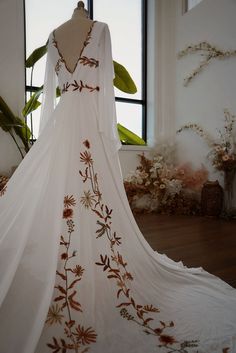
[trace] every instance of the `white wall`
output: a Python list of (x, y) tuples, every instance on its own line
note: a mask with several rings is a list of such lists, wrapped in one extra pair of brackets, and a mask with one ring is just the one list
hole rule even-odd
[[(23, 10), (23, 1), (15, 0), (0, 0), (0, 71), (0, 95), (4, 99), (15, 114), (18, 115), (22, 108), (24, 101), (24, 33)], [(0, 129), (0, 173), (3, 172), (8, 174), (11, 172), (11, 168), (19, 163), (21, 159), (20, 155), (11, 137)]]
[[(236, 57), (222, 60), (215, 60), (186, 87), (183, 86), (183, 78), (198, 66), (200, 56), (194, 53), (176, 61), (176, 124), (177, 128), (186, 123), (190, 122), (194, 122), (201, 125), (214, 136), (217, 136), (216, 129), (223, 127), (224, 117), (223, 110), (226, 108), (236, 115)], [(204, 0), (190, 11), (183, 15), (181, 9), (181, 0), (177, 0), (179, 4), (176, 23), (176, 48), (177, 52), (183, 49), (190, 44), (196, 44), (204, 40), (225, 50), (236, 49), (236, 27), (235, 23), (236, 5), (236, 0)], [(179, 159), (183, 162), (188, 161), (192, 161), (194, 165), (200, 166), (203, 161), (210, 168), (212, 167), (205, 157), (208, 151), (209, 151), (204, 141), (193, 133), (187, 131), (178, 136)], [(210, 176), (214, 179), (219, 178), (219, 173), (214, 173)]]

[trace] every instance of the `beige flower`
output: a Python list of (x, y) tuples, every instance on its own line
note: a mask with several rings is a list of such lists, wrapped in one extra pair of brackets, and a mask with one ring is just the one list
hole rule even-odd
[(228, 161), (230, 158), (230, 156), (226, 154), (222, 156), (222, 160), (224, 161)]
[(96, 201), (93, 194), (92, 195), (90, 190), (86, 191), (84, 191), (84, 197), (83, 195), (80, 199), (80, 201), (85, 207), (86, 208), (91, 208), (93, 207), (93, 203)]
[(80, 265), (76, 265), (76, 267), (71, 271), (76, 275), (74, 276), (81, 277), (83, 274), (84, 270)]
[(46, 324), (50, 325), (57, 324), (59, 324), (63, 323), (61, 322), (64, 316), (61, 313), (60, 315), (61, 309), (56, 303), (55, 307), (53, 304), (50, 308), (48, 312), (47, 318), (46, 320)]
[(215, 151), (218, 152), (220, 152), (222, 149), (222, 147), (218, 145), (215, 147)]
[(165, 184), (161, 184), (160, 187), (160, 189), (165, 189), (166, 187), (166, 185)]

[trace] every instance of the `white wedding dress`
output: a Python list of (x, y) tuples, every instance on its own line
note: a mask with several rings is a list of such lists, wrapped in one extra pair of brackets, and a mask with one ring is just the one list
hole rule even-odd
[[(105, 23), (93, 22), (73, 73), (68, 68), (52, 32), (49, 39), (40, 137), (20, 165), (1, 194), (0, 203), (0, 353), (173, 353), (236, 353), (236, 290), (218, 278), (206, 272), (201, 268), (189, 268), (153, 251), (144, 239), (136, 224), (129, 207), (123, 186), (117, 151), (120, 146), (116, 128), (113, 82), (113, 69), (109, 30)], [(60, 100), (54, 110), (57, 79), (62, 93)]]

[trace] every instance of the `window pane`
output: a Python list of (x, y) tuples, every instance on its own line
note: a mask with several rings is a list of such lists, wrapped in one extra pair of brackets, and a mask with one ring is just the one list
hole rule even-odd
[(188, 7), (187, 5), (188, 12), (190, 10), (201, 2), (203, 0), (188, 0)]
[(94, 19), (105, 22), (109, 25), (112, 41), (113, 59), (123, 65), (128, 71), (136, 84), (138, 91), (135, 95), (128, 95), (116, 89), (115, 96), (138, 99), (142, 99), (142, 87), (141, 83), (142, 77), (142, 59), (141, 55), (142, 35), (142, 0), (126, 0), (112, 1), (112, 7), (111, 4), (111, 0), (94, 0)]
[[(25, 0), (26, 16), (26, 55), (27, 57), (37, 48), (45, 44), (51, 31), (57, 27), (64, 22), (70, 19), (77, 4), (77, 2), (73, 0), (29, 0)], [(45, 65), (45, 56), (35, 65), (33, 81), (33, 86), (40, 86), (43, 84)], [(30, 85), (30, 71), (32, 70), (27, 69), (27, 85)], [(84, 1), (86, 8), (87, 6), (87, 1)]]
[(118, 122), (122, 125), (136, 134), (141, 137), (142, 137), (142, 105), (125, 103), (121, 102), (116, 102), (117, 118)]
[[(107, 0), (93, 0), (94, 19), (108, 23), (111, 33), (113, 48), (113, 58), (126, 67), (137, 85), (138, 91), (135, 95), (128, 95), (116, 89), (116, 96), (127, 98), (142, 99), (142, 5), (142, 0), (134, 0), (114, 2), (111, 7), (111, 1)], [(25, 0), (26, 16), (26, 58), (37, 48), (45, 44), (51, 31), (64, 22), (71, 18), (73, 11), (77, 4), (77, 1), (71, 0), (40, 0)], [(117, 111), (118, 121), (123, 125), (140, 136), (142, 136), (142, 106), (137, 104), (121, 103), (117, 103)], [(27, 85), (40, 86), (43, 84), (46, 57), (43, 57), (40, 61), (36, 63), (31, 84), (31, 69), (26, 69), (27, 81)], [(32, 115), (33, 132), (34, 138), (38, 138), (38, 132), (40, 112), (40, 107)], [(88, 0), (84, 0), (85, 6), (88, 9)], [(30, 117), (28, 123), (31, 129)], [(27, 93), (27, 101), (29, 98), (29, 93)]]

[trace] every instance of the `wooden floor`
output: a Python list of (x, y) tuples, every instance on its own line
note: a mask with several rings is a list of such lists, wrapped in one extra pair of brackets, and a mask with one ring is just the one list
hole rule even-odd
[(207, 271), (221, 278), (232, 286), (236, 288), (236, 221), (227, 221), (220, 219), (214, 219), (201, 217), (173, 216), (153, 214), (148, 214), (144, 215), (135, 215), (138, 224), (146, 239), (154, 250), (165, 254), (172, 259), (176, 261), (181, 261), (189, 267), (202, 267)]

